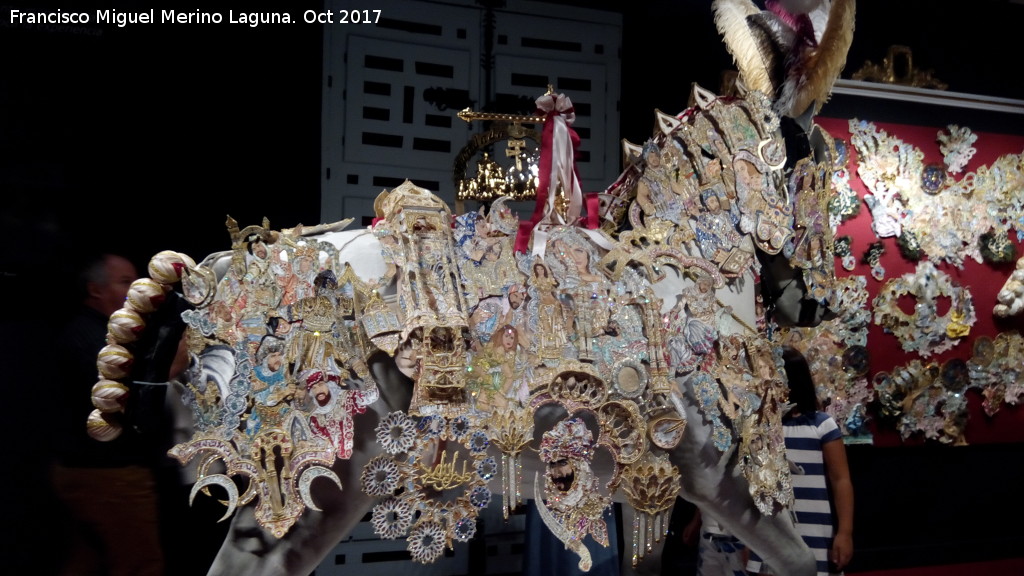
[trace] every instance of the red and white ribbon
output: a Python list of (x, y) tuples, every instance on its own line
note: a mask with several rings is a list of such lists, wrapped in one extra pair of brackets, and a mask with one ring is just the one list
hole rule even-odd
[[(533, 215), (528, 223), (522, 223), (516, 245), (517, 250), (525, 251), (530, 235), (538, 224), (576, 224), (580, 216), (583, 204), (583, 196), (576, 167), (576, 157), (580, 141), (579, 135), (570, 127), (575, 120), (574, 108), (569, 98), (563, 94), (545, 94), (536, 100), (537, 114), (546, 116), (541, 139), (537, 199)], [(564, 218), (553, 208), (560, 184), (569, 201)]]

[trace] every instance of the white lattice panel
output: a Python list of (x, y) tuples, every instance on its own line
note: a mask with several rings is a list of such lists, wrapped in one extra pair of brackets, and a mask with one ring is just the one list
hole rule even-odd
[(457, 118), (452, 110), (441, 112), (423, 100), (425, 90), (433, 88), (464, 89), (470, 82), (471, 55), (468, 51), (419, 45), (412, 46), (394, 41), (350, 37), (347, 51), (350, 66), (359, 66), (360, 74), (349, 74), (346, 84), (346, 120), (343, 158), (346, 163), (380, 163), (382, 158), (399, 159), (403, 166), (434, 169), (449, 163), (466, 137), (465, 123)]
[[(471, 0), (446, 2), (381, 0), (373, 6), (380, 9), (382, 22), (377, 25), (330, 25), (325, 28), (324, 163), (321, 218), (327, 221), (353, 216), (359, 222), (373, 216), (372, 201), (383, 188), (394, 187), (407, 178), (454, 203), (452, 168), (456, 154), (482, 125), (467, 125), (455, 116), (457, 109), (439, 110), (423, 98), (428, 89), (455, 90), (480, 107), (484, 93), (482, 15), (480, 6)], [(551, 84), (571, 97), (577, 108), (576, 128), (583, 140), (579, 168), (586, 192), (601, 190), (619, 173), (618, 115), (621, 20), (619, 15), (570, 7), (511, 1), (495, 14), (493, 96), (537, 98)], [(334, 10), (349, 7), (345, 1), (328, 0), (328, 7)]]
[(542, 95), (549, 84), (572, 100), (577, 116), (574, 127), (581, 137), (581, 157), (577, 164), (585, 191), (603, 191), (618, 175), (620, 167), (619, 121), (621, 26), (618, 16), (567, 7), (554, 13), (549, 6), (509, 2), (510, 11), (497, 20), (498, 30), (496, 46), (495, 93)]
[[(447, 202), (454, 202), (450, 165), (458, 149), (469, 138), (469, 128), (454, 115), (457, 110), (440, 111), (423, 100), (427, 89), (453, 89), (476, 94), (478, 67), (474, 55), (479, 45), (478, 13), (465, 7), (423, 2), (384, 0), (374, 2), (374, 9), (381, 9), (381, 20), (375, 25), (327, 26), (325, 34), (325, 69), (330, 81), (324, 92), (324, 184), (322, 188), (321, 218), (328, 221), (350, 216), (360, 220), (373, 216), (372, 202), (382, 189), (396, 186), (406, 179), (439, 193)], [(332, 10), (347, 8), (352, 3), (332, 0), (327, 3)]]

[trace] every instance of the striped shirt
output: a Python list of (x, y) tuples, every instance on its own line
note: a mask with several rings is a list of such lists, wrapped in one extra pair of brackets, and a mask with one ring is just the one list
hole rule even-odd
[[(833, 535), (832, 513), (822, 449), (824, 443), (841, 439), (841, 433), (836, 423), (827, 413), (820, 412), (788, 418), (783, 421), (786, 450), (788, 459), (798, 466), (802, 472), (793, 472), (792, 483), (794, 491), (794, 510), (797, 521), (797, 530), (815, 554), (819, 576), (828, 576), (828, 557)], [(753, 572), (762, 572), (761, 560), (752, 551), (747, 569)]]

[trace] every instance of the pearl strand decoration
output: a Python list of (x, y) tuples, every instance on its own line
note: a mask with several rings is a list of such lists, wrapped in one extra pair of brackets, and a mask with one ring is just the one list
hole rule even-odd
[(111, 315), (107, 327), (106, 345), (100, 351), (97, 357), (97, 368), (100, 378), (92, 389), (92, 401), (95, 408), (87, 418), (87, 432), (93, 439), (104, 442), (114, 440), (124, 431), (118, 415), (124, 412), (130, 390), (124, 380), (130, 376), (135, 358), (127, 346), (136, 341), (145, 328), (144, 316), (158, 309), (173, 284), (179, 282), (185, 269), (195, 267), (194, 261), (185, 254), (167, 250), (156, 254), (147, 265), (150, 278), (139, 278), (130, 285), (124, 306)]

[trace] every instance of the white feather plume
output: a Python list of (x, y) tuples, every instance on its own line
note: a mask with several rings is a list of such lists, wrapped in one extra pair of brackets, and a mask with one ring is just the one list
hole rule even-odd
[(761, 13), (760, 9), (750, 0), (714, 0), (712, 7), (716, 26), (724, 41), (726, 47), (738, 68), (742, 80), (747, 89), (760, 91), (768, 95), (775, 94), (775, 85), (773, 78), (773, 70), (775, 63), (771, 61), (764, 45), (766, 39), (750, 26), (747, 18)]

